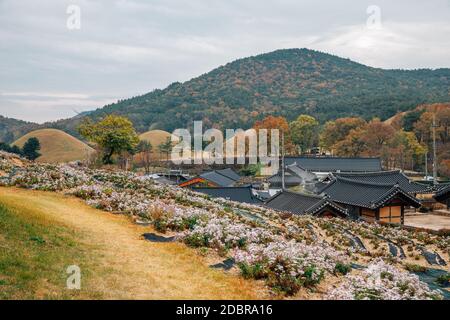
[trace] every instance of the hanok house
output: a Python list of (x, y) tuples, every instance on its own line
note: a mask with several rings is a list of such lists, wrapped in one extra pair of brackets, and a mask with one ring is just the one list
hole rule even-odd
[(368, 183), (385, 184), (392, 184), (390, 185), (398, 184), (402, 190), (410, 194), (415, 196), (422, 193), (427, 192), (430, 188), (429, 186), (412, 181), (404, 174), (399, 170), (395, 170), (391, 171), (384, 171), (378, 172), (360, 173), (338, 172), (330, 174), (328, 178), (322, 181), (325, 183), (320, 186), (322, 187), (317, 189), (319, 194), (321, 189), (326, 188), (327, 184), (326, 183), (333, 180), (336, 177), (347, 178), (356, 181)]
[(221, 198), (232, 201), (250, 204), (260, 205), (264, 202), (258, 198), (253, 192), (251, 186), (244, 186), (242, 187), (224, 187), (210, 188), (206, 187), (192, 188), (193, 191), (198, 192), (209, 195), (214, 198)]
[(239, 181), (241, 177), (233, 170), (229, 168), (221, 170), (216, 170), (203, 173), (193, 178), (183, 182), (178, 185), (181, 187), (230, 187), (234, 186)]
[(310, 173), (314, 173), (318, 178), (327, 176), (328, 174), (338, 172), (377, 172), (382, 171), (382, 167), (380, 158), (342, 157), (324, 157), (318, 156), (314, 157), (285, 157), (285, 165), (288, 166), (296, 165), (299, 169)]
[(345, 218), (349, 215), (347, 209), (339, 205), (327, 197), (323, 197), (315, 195), (308, 195), (284, 190), (271, 198), (264, 203), (266, 207), (282, 212), (289, 212), (296, 215), (311, 215), (321, 217), (338, 217)]
[(447, 207), (447, 209), (450, 209), (450, 184), (449, 184), (444, 187), (440, 188), (440, 190), (436, 192), (435, 196), (434, 194), (434, 199), (439, 202), (445, 204)]
[(412, 207), (419, 208), (421, 204), (419, 200), (401, 188), (400, 183), (381, 183), (362, 181), (364, 179), (353, 179), (345, 177), (337, 176), (325, 187), (321, 191), (321, 196), (328, 196), (331, 200), (347, 209), (351, 218), (361, 218), (369, 222), (377, 221), (381, 222), (397, 224), (404, 224), (404, 219), (405, 207)]

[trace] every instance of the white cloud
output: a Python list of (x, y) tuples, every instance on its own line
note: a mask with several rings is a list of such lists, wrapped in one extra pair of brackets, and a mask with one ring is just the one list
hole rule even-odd
[[(72, 108), (94, 109), (114, 100), (148, 92), (155, 88), (162, 88), (175, 81), (185, 81), (235, 59), (283, 48), (304, 47), (321, 50), (376, 67), (397, 68), (450, 67), (450, 0), (413, 1), (403, 0), (396, 1), (380, 0), (376, 3), (381, 9), (382, 30), (366, 29), (367, 7), (375, 3), (369, 0), (325, 0), (318, 2), (291, 0), (151, 0), (22, 0), (2, 0), (0, 4), (0, 88), (4, 94), (0, 95), (0, 114), (31, 120), (41, 121), (72, 116)], [(81, 30), (70, 31), (66, 27), (66, 8), (70, 3), (81, 7)]]

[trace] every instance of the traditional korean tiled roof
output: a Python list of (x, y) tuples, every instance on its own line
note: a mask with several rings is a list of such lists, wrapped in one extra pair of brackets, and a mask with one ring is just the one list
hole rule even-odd
[(203, 173), (199, 175), (199, 177), (209, 181), (220, 187), (229, 187), (234, 186), (234, 185), (240, 178), (240, 176), (235, 172), (231, 169), (226, 169), (222, 170), (216, 170)]
[(442, 185), (440, 189), (439, 187), (439, 191), (437, 191), (434, 197), (437, 201), (442, 201), (448, 199), (450, 196), (450, 184), (445, 184), (447, 185)]
[(290, 165), (295, 164), (301, 168), (309, 171), (318, 172), (376, 172), (382, 170), (381, 162), (380, 158), (352, 158), (330, 157), (285, 157), (285, 165)]
[(422, 184), (417, 183), (412, 181), (400, 171), (396, 170), (397, 171), (386, 171), (367, 173), (333, 173), (332, 176), (345, 178), (350, 179), (356, 181), (369, 183), (388, 184), (398, 184), (402, 190), (408, 193), (415, 194), (423, 192), (427, 192), (429, 190), (429, 186)]
[(262, 204), (263, 202), (256, 197), (253, 193), (251, 187), (248, 186), (244, 187), (231, 187), (209, 188), (193, 188), (192, 191), (203, 193), (215, 198), (223, 198), (229, 200), (243, 203), (254, 204)]
[[(287, 187), (291, 187), (300, 185), (302, 183), (302, 179), (299, 177), (290, 174), (285, 172), (285, 186)], [(282, 178), (281, 171), (276, 174), (268, 178), (267, 180), (270, 184), (271, 188), (281, 188), (282, 186)]]
[(412, 206), (416, 207), (420, 207), (420, 201), (402, 189), (399, 184), (394, 183), (372, 183), (340, 177), (335, 177), (335, 179), (329, 183), (327, 187), (322, 190), (322, 195), (329, 196), (331, 200), (338, 203), (367, 208), (374, 209), (381, 207), (395, 197), (399, 197)]
[(229, 169), (217, 170), (205, 172), (195, 177), (181, 183), (180, 186), (188, 186), (195, 185), (195, 182), (200, 179), (205, 180), (210, 182), (214, 185), (220, 187), (231, 187), (235, 185), (239, 181), (241, 177), (233, 170), (228, 168)]
[(275, 210), (280, 211), (289, 212), (300, 215), (308, 214), (315, 215), (321, 212), (321, 210), (328, 206), (338, 213), (342, 216), (348, 216), (347, 210), (338, 205), (328, 198), (314, 195), (310, 195), (292, 192), (286, 190), (279, 193), (268, 200), (265, 203), (266, 206)]
[(230, 168), (225, 168), (227, 169), (217, 170), (215, 172), (227, 177), (235, 181), (237, 181), (241, 178), (239, 174), (234, 171), (234, 170)]

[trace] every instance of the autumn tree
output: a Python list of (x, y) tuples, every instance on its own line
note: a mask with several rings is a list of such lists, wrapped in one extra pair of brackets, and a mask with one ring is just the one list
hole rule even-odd
[(384, 152), (383, 157), (385, 160), (385, 162), (389, 168), (397, 168), (404, 169), (408, 167), (413, 170), (415, 162), (421, 161), (426, 152), (426, 147), (422, 145), (418, 142), (417, 138), (413, 132), (407, 132), (403, 130), (398, 130), (392, 137), (383, 151)]
[(331, 151), (335, 149), (337, 144), (342, 141), (345, 140), (351, 131), (362, 127), (367, 124), (362, 118), (354, 117), (349, 117), (347, 118), (340, 118), (334, 121), (330, 121), (326, 123), (320, 135), (320, 146), (326, 149)]
[(395, 130), (392, 126), (381, 121), (377, 117), (368, 123), (363, 129), (365, 133), (364, 137), (367, 147), (367, 156), (379, 156), (382, 154), (384, 147), (388, 144), (389, 140), (394, 136)]
[(348, 135), (342, 140), (338, 142), (334, 145), (336, 152), (338, 156), (351, 157), (358, 157), (362, 155), (367, 149), (367, 143), (365, 138), (366, 132), (363, 128), (358, 128), (350, 131)]
[(122, 155), (124, 152), (133, 153), (139, 142), (139, 139), (131, 122), (131, 121), (124, 117), (113, 115), (109, 115), (95, 123), (91, 119), (87, 118), (84, 121), (78, 128), (81, 135), (90, 141), (97, 144), (102, 149), (103, 155), (103, 164), (113, 164), (112, 156), (116, 155)]
[(288, 153), (293, 153), (295, 150), (291, 137), (289, 128), (289, 124), (286, 119), (287, 118), (282, 117), (268, 116), (262, 120), (255, 122), (253, 127), (259, 135), (259, 130), (263, 129), (267, 129), (269, 136), (267, 141), (269, 146), (271, 145), (270, 136), (270, 129), (276, 129), (280, 130), (280, 140), (281, 138), (281, 134), (285, 135), (284, 136), (285, 150)]
[(300, 148), (301, 153), (304, 153), (314, 147), (318, 145), (319, 137), (319, 123), (314, 117), (307, 115), (300, 115), (296, 120), (290, 123), (290, 133), (292, 140), (292, 142)]

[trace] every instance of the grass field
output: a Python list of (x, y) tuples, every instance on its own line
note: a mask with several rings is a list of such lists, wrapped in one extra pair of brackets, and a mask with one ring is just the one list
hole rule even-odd
[(14, 144), (22, 148), (24, 144), (29, 138), (35, 137), (38, 138), (41, 144), (41, 148), (40, 152), (42, 156), (38, 158), (38, 162), (53, 163), (57, 163), (68, 162), (78, 160), (85, 160), (89, 154), (95, 151), (94, 150), (81, 141), (70, 135), (62, 131), (53, 129), (44, 129), (38, 130), (29, 133), (17, 140)]
[[(153, 243), (142, 240), (142, 234), (154, 231), (149, 227), (133, 225), (128, 217), (110, 214), (90, 208), (77, 199), (54, 193), (49, 193), (10, 188), (0, 188), (0, 299), (209, 299), (251, 299), (264, 298), (266, 294), (262, 286), (257, 282), (244, 280), (237, 276), (209, 268), (206, 259), (184, 245), (179, 243)], [(82, 274), (81, 291), (71, 291), (66, 288), (66, 270), (68, 265), (79, 265)]]

